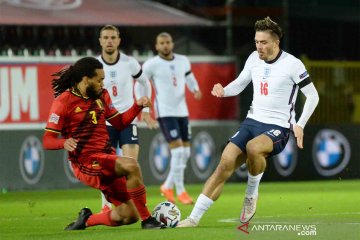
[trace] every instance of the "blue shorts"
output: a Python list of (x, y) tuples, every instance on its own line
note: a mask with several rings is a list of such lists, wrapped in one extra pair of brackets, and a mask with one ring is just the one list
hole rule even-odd
[(163, 117), (157, 119), (159, 123), (161, 129), (167, 142), (171, 142), (175, 140), (180, 139), (185, 142), (186, 142), (191, 140), (191, 129), (189, 125), (189, 121), (188, 117)]
[(138, 130), (136, 124), (130, 124), (128, 127), (120, 131), (119, 131), (115, 128), (112, 126), (107, 126), (107, 128), (109, 135), (112, 147), (116, 149), (119, 145), (120, 149), (123, 145), (128, 144), (139, 144), (138, 134)]
[(233, 143), (239, 147), (242, 151), (242, 152), (246, 153), (246, 146), (248, 142), (259, 135), (264, 134), (271, 138), (273, 142), (273, 150), (270, 154), (269, 157), (277, 154), (281, 152), (285, 147), (288, 141), (290, 134), (290, 129), (285, 128), (272, 124), (268, 124), (257, 121), (250, 118), (246, 118), (242, 123), (238, 131), (231, 137), (229, 141)]

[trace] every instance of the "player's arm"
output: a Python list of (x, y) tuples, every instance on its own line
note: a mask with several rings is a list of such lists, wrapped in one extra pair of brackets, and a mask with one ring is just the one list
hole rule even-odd
[[(149, 99), (151, 99), (152, 89), (150, 81), (145, 71), (145, 69), (141, 74), (138, 79), (137, 77), (135, 82), (134, 89), (135, 98), (138, 100), (140, 97), (145, 96), (149, 97)], [(152, 118), (150, 113), (151, 109), (149, 108), (143, 108), (142, 112), (141, 113), (141, 121), (144, 121), (149, 129), (154, 129), (158, 128), (158, 125), (156, 120)]]
[(151, 102), (149, 98), (145, 96), (137, 100), (129, 110), (121, 114), (115, 110), (114, 112), (113, 110), (113, 114), (106, 118), (107, 121), (114, 126), (117, 130), (121, 130), (127, 127), (135, 118), (141, 111), (144, 107), (151, 107)]
[(202, 97), (202, 93), (200, 89), (197, 81), (194, 75), (190, 69), (189, 71), (185, 73), (186, 84), (189, 90), (194, 94), (194, 98), (198, 100), (200, 100)]
[(43, 145), (44, 149), (50, 150), (65, 149), (69, 151), (72, 151), (76, 149), (78, 140), (72, 138), (66, 139), (60, 137), (61, 130), (63, 126), (66, 106), (60, 101), (55, 100), (50, 108), (50, 112), (49, 116), (43, 137)]
[(314, 85), (311, 81), (310, 76), (302, 81), (298, 84), (301, 91), (305, 96), (306, 98), (302, 113), (299, 119), (295, 125), (293, 127), (294, 134), (297, 140), (297, 144), (299, 148), (303, 148), (303, 134), (304, 136), (303, 130), (307, 122), (313, 113), (319, 101), (319, 96), (317, 91)]
[(66, 139), (59, 137), (59, 133), (52, 131), (48, 129), (45, 129), (45, 132), (43, 136), (43, 145), (44, 149), (51, 150), (64, 149), (68, 151), (72, 151), (76, 149), (78, 140), (77, 140), (73, 138)]
[(253, 52), (249, 57), (247, 60), (243, 69), (237, 78), (231, 82), (225, 87), (224, 87), (219, 83), (215, 84), (212, 90), (211, 94), (216, 97), (228, 97), (235, 96), (241, 93), (251, 81), (252, 80), (251, 73), (251, 68), (253, 60), (256, 57), (255, 52)]

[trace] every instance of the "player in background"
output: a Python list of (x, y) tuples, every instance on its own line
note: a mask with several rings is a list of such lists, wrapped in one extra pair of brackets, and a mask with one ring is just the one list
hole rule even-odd
[[(143, 94), (135, 96), (137, 100), (141, 97), (146, 96), (151, 100), (151, 85), (145, 74), (143, 74), (140, 64), (133, 58), (119, 51), (119, 46), (121, 41), (119, 29), (112, 25), (106, 25), (100, 29), (99, 43), (103, 53), (97, 58), (103, 65), (105, 74), (104, 85), (105, 89), (107, 89), (109, 93), (115, 108), (121, 113), (126, 112), (134, 103), (134, 80), (140, 84), (144, 90)], [(116, 149), (120, 147), (122, 151), (122, 155), (137, 160), (139, 155), (139, 146), (138, 131), (135, 119), (128, 127), (119, 131), (107, 122), (107, 130), (108, 130), (112, 146)], [(146, 122), (147, 125), (150, 129), (157, 128), (156, 120), (152, 119), (149, 112), (149, 108), (143, 108), (141, 115), (141, 119)], [(111, 208), (111, 204), (106, 199), (102, 193), (102, 210), (105, 211)]]
[(137, 100), (128, 111), (121, 114), (114, 108), (107, 90), (103, 88), (104, 73), (102, 64), (97, 59), (90, 57), (86, 57), (79, 60), (72, 66), (54, 74), (55, 78), (51, 83), (56, 97), (52, 104), (43, 139), (43, 147), (50, 150), (61, 149), (67, 150), (75, 176), (86, 185), (101, 190), (110, 202), (117, 206), (113, 209), (93, 215), (89, 208), (82, 208), (77, 220), (68, 225), (64, 230), (78, 230), (97, 225), (117, 226), (135, 223), (138, 219), (138, 212), (142, 221), (142, 228), (163, 228), (164, 226), (151, 216), (146, 204), (146, 192), (139, 165), (134, 159), (127, 157), (118, 157), (111, 145), (104, 121), (108, 121), (119, 130), (126, 128), (143, 108), (152, 106), (148, 97), (143, 97)]
[[(278, 24), (268, 17), (255, 23), (255, 42), (256, 50), (248, 58), (242, 71), (238, 77), (224, 88), (219, 84), (215, 84), (211, 93), (216, 97), (227, 97), (237, 95), (243, 91), (248, 84), (252, 82), (254, 91), (252, 104), (246, 118), (241, 125), (239, 130), (231, 137), (222, 154), (221, 159), (215, 171), (206, 182), (202, 191), (189, 217), (179, 223), (177, 227), (194, 227), (198, 225), (202, 216), (219, 197), (226, 181), (240, 165), (246, 162), (248, 170), (248, 182), (239, 222), (248, 223), (255, 214), (258, 195), (258, 189), (261, 178), (266, 167), (266, 158), (279, 153), (283, 150), (292, 130), (297, 140), (297, 146), (303, 149), (303, 130), (308, 120), (317, 106), (319, 100), (318, 93), (303, 63), (292, 55), (282, 50), (279, 45), (282, 35), (282, 31)], [(302, 113), (297, 122), (295, 119), (295, 103), (299, 88), (306, 98)]]
[[(197, 82), (191, 70), (191, 64), (187, 57), (173, 52), (174, 44), (170, 34), (163, 32), (157, 36), (155, 45), (158, 55), (146, 61), (143, 65), (143, 71), (152, 82), (156, 93), (155, 106), (158, 122), (166, 140), (168, 142), (171, 154), (170, 170), (165, 182), (161, 185), (160, 190), (167, 200), (175, 203), (173, 187), (175, 186), (178, 201), (184, 204), (193, 204), (193, 201), (186, 191), (184, 184), (184, 171), (191, 152), (190, 148), (191, 132), (189, 124), (189, 114), (185, 97), (185, 84), (194, 95), (195, 99), (200, 100), (202, 95)], [(135, 91), (141, 91), (141, 85), (135, 84)]]

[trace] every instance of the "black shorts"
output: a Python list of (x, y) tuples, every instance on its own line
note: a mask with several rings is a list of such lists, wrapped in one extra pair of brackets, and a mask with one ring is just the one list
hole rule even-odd
[(123, 145), (128, 144), (139, 144), (138, 134), (138, 130), (136, 125), (131, 123), (128, 127), (120, 131), (119, 131), (115, 128), (112, 126), (107, 126), (107, 128), (112, 146), (116, 149), (119, 145), (120, 149)]
[(285, 128), (272, 124), (268, 124), (257, 121), (250, 118), (246, 118), (242, 123), (238, 131), (231, 137), (229, 141), (233, 143), (239, 147), (246, 154), (246, 146), (247, 142), (260, 135), (264, 134), (268, 136), (272, 139), (273, 143), (273, 150), (269, 156), (275, 155), (281, 152), (285, 147), (288, 141), (290, 134), (290, 129)]
[(180, 139), (185, 142), (190, 141), (191, 139), (191, 129), (189, 125), (189, 121), (188, 117), (161, 117), (163, 118), (158, 118), (158, 121), (161, 129), (167, 142), (170, 142), (175, 140)]

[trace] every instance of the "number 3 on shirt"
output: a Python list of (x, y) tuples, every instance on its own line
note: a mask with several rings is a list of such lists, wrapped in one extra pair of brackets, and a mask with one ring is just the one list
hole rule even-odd
[(92, 123), (97, 124), (98, 122), (96, 117), (96, 113), (97, 112), (93, 111), (88, 112), (90, 113), (92, 119)]
[(261, 95), (263, 95), (267, 96), (268, 94), (268, 83), (266, 82), (261, 82), (261, 83), (260, 89)]

